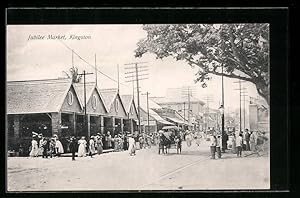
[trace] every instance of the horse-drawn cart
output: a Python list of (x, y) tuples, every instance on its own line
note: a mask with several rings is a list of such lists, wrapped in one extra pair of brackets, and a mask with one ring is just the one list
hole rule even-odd
[(177, 150), (177, 154), (180, 153), (181, 153), (181, 138), (179, 128), (175, 126), (164, 126), (160, 132), (159, 130), (159, 149), (158, 153), (160, 154), (162, 150), (163, 155), (168, 153), (170, 149), (175, 149)]

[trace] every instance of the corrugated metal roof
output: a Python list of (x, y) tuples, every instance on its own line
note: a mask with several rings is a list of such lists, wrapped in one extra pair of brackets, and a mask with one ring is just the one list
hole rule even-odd
[(60, 109), (66, 96), (68, 91), (72, 85), (71, 79), (49, 79), (45, 80), (40, 80), (18, 81), (7, 81), (7, 114), (20, 114), (37, 113), (58, 112)]
[(133, 95), (120, 95), (122, 101), (125, 109), (126, 111), (126, 113), (129, 113), (130, 112), (130, 108), (132, 104), (133, 99)]
[(114, 88), (112, 89), (99, 89), (101, 96), (102, 94), (103, 101), (108, 111), (109, 111), (112, 104), (114, 100), (117, 95), (118, 91), (118, 90)]
[[(75, 83), (73, 84), (77, 92), (79, 99), (83, 105), (84, 101), (84, 84), (82, 83)], [(95, 83), (86, 83), (86, 102), (87, 102), (92, 94), (93, 91), (95, 87)]]

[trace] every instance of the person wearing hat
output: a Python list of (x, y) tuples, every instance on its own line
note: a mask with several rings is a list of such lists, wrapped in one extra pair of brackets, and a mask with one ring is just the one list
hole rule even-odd
[(38, 155), (40, 156), (43, 155), (43, 151), (44, 149), (42, 145), (44, 141), (44, 138), (41, 132), (39, 135), (38, 133), (38, 137), (39, 141), (38, 140), (39, 151)]
[(82, 136), (80, 140), (78, 140), (79, 147), (78, 148), (78, 157), (85, 157), (86, 155), (86, 147), (87, 143), (84, 136)]
[(216, 146), (217, 142), (216, 136), (213, 134), (211, 140), (211, 144), (210, 148), (211, 154), (211, 159), (215, 159)]
[(29, 156), (32, 157), (37, 157), (38, 155), (38, 151), (39, 153), (37, 138), (37, 134), (33, 134), (32, 137), (31, 146), (31, 150)]
[(216, 149), (217, 155), (220, 160), (221, 156), (221, 135), (217, 135), (216, 144)]
[(55, 153), (55, 146), (56, 142), (55, 138), (51, 138), (50, 140), (49, 149), (49, 153), (51, 159), (52, 157)]
[(128, 148), (130, 156), (136, 155), (135, 152), (136, 148), (135, 150), (135, 140), (132, 136), (132, 134), (129, 134), (128, 137), (129, 148)]
[(236, 140), (237, 155), (237, 157), (242, 157), (242, 153), (243, 139), (243, 134), (240, 133), (237, 139)]
[(96, 137), (98, 138), (95, 139), (95, 143), (97, 151), (97, 153), (98, 155), (102, 154), (103, 150), (103, 146), (102, 137), (100, 133), (99, 134), (98, 132)]
[(69, 147), (70, 151), (72, 154), (72, 161), (76, 160), (75, 159), (75, 153), (77, 150), (78, 145), (76, 141), (76, 139), (73, 135), (70, 139), (70, 142)]
[(92, 159), (93, 157), (93, 156), (95, 153), (95, 147), (94, 136), (91, 136), (89, 142), (89, 155)]
[(58, 138), (57, 134), (55, 137), (56, 137), (55, 140), (56, 138), (55, 144), (55, 148), (56, 154), (59, 158), (63, 152), (64, 154), (64, 149), (62, 144)]

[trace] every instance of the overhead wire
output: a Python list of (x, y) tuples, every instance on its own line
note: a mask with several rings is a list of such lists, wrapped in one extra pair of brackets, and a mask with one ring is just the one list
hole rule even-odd
[[(117, 83), (119, 82), (108, 75), (99, 70), (100, 69), (94, 68), (96, 67), (88, 62), (78, 54), (75, 50), (71, 48), (66, 44), (63, 41), (59, 40), (64, 46), (70, 50), (80, 59), (88, 65), (104, 76)], [(121, 83), (120, 84), (124, 86), (129, 87), (128, 85)]]

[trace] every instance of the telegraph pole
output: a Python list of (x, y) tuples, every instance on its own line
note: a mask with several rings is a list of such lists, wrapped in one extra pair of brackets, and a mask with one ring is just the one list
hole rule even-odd
[(206, 114), (205, 118), (206, 126), (206, 132), (208, 129), (208, 123), (209, 109), (209, 103), (212, 102), (213, 102), (213, 96), (211, 95), (207, 95), (202, 99), (206, 101)]
[(147, 90), (146, 94), (142, 94), (142, 95), (146, 95), (147, 99), (147, 120), (148, 130), (147, 131), (149, 135), (150, 133), (150, 126), (149, 119), (150, 121), (149, 107), (149, 99), (148, 95), (150, 94)]
[[(87, 121), (86, 116), (87, 115), (86, 112), (86, 81), (85, 77), (86, 75), (90, 75), (94, 73), (87, 73), (86, 74), (85, 69), (82, 74), (77, 74), (79, 75), (83, 75), (84, 83), (84, 130), (86, 130), (89, 132), (89, 130), (87, 130)], [(88, 137), (90, 137), (90, 135), (88, 132)]]
[(96, 58), (96, 53), (95, 56), (95, 83), (97, 87), (97, 71)]
[[(144, 74), (141, 73), (141, 72), (145, 71), (149, 71), (147, 69), (141, 70), (143, 68), (148, 68), (148, 66), (138, 66), (138, 64), (142, 64), (147, 62), (138, 62), (134, 63), (129, 63), (124, 65), (135, 65), (131, 67), (125, 67), (125, 69), (131, 69), (131, 71), (124, 73), (126, 74), (130, 74), (135, 73), (136, 80), (133, 79), (125, 82), (131, 82), (136, 81), (137, 85), (137, 91), (138, 109), (138, 121), (139, 125), (138, 130), (139, 128), (139, 135), (141, 132), (141, 128), (140, 111), (140, 100), (139, 87), (139, 81), (142, 80), (149, 79), (147, 78), (140, 78), (138, 77), (150, 75), (148, 73)], [(125, 76), (125, 78), (129, 78), (133, 76), (131, 75), (129, 76)], [(140, 75), (139, 73), (140, 72)]]
[(242, 129), (242, 114), (241, 110), (242, 112), (241, 107), (242, 95), (242, 91), (245, 90), (246, 90), (246, 88), (242, 88), (241, 85), (241, 83), (247, 82), (245, 81), (241, 81), (240, 79), (237, 81), (233, 83), (239, 83), (239, 88), (234, 90), (238, 90), (239, 91), (240, 105), (240, 110), (239, 108), (240, 114), (240, 132)]

